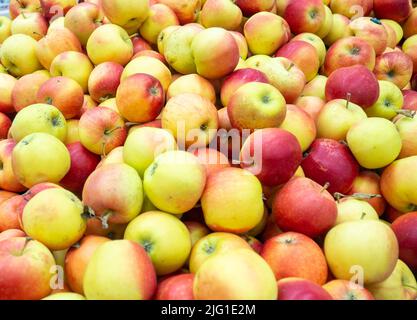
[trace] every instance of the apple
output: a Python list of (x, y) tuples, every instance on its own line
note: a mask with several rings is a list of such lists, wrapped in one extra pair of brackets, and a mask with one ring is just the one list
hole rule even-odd
[(59, 30), (65, 28), (65, 17), (63, 16), (59, 16), (59, 13), (54, 20), (50, 20), (48, 29), (47, 34), (55, 30)]
[(417, 56), (415, 52), (417, 44), (417, 35), (414, 35), (405, 40), (402, 46), (402, 51), (406, 54), (412, 59), (413, 63), (413, 70), (416, 70), (417, 68)]
[(88, 91), (91, 97), (96, 101), (101, 103), (108, 99), (116, 96), (116, 91), (120, 84), (121, 75), (124, 69), (123, 66), (115, 62), (105, 62), (96, 66), (92, 71), (88, 79)]
[(155, 300), (193, 300), (194, 298), (193, 290), (194, 274), (190, 273), (185, 274), (173, 275), (159, 282), (157, 290), (155, 294)]
[(2, 276), (0, 280), (0, 286), (2, 289), (0, 293), (0, 299), (5, 300), (38, 300), (43, 298), (51, 293), (50, 280), (53, 275), (51, 271), (55, 263), (54, 259), (51, 252), (44, 245), (37, 241), (28, 239), (24, 237), (16, 237), (10, 239), (4, 240), (0, 242), (0, 269)]
[[(253, 174), (245, 170), (234, 168), (226, 168), (210, 175), (207, 180), (207, 184), (202, 197), (201, 202), (205, 221), (209, 228), (214, 231), (220, 231), (236, 233), (243, 233), (248, 231), (255, 227), (262, 219), (264, 209), (262, 199), (262, 189), (260, 183)], [(236, 187), (239, 184), (239, 193), (232, 192)], [(237, 214), (241, 217), (245, 217), (245, 219), (237, 219)]]
[(283, 46), (275, 53), (275, 57), (284, 57), (291, 60), (299, 68), (304, 72), (307, 81), (314, 79), (317, 74), (320, 67), (320, 59), (317, 51), (313, 45), (308, 42), (303, 41), (299, 40), (293, 40)]
[(255, 131), (244, 143), (241, 151), (240, 160), (241, 167), (255, 174), (260, 181), (265, 186), (276, 186), (285, 183), (291, 179), (300, 165), (302, 160), (302, 151), (297, 139), (294, 135), (282, 129), (276, 128), (269, 128)]
[(244, 34), (250, 50), (254, 55), (260, 54), (267, 55), (271, 55), (277, 51), (280, 47), (289, 41), (290, 37), (290, 29), (287, 22), (279, 16), (269, 12), (259, 12), (250, 17), (244, 25)]
[(18, 112), (26, 107), (37, 103), (36, 97), (40, 87), (48, 80), (51, 78), (48, 72), (39, 71), (39, 72), (32, 73), (24, 76), (18, 79), (13, 88), (12, 93), (12, 102), (14, 109)]
[(230, 31), (231, 36), (232, 35), (236, 42), (238, 46), (239, 51), (240, 61), (247, 58), (249, 53), (248, 44), (246, 39), (244, 35), (241, 33), (237, 31)]
[(323, 285), (323, 288), (331, 295), (334, 300), (375, 300), (371, 292), (369, 292), (366, 288), (351, 281), (336, 279), (338, 280), (333, 280)]
[(379, 215), (375, 210), (368, 202), (361, 200), (355, 198), (355, 196), (343, 198), (337, 201), (337, 207), (338, 213), (337, 217), (336, 224), (339, 224), (352, 221), (361, 220), (379, 220)]
[(83, 88), (73, 79), (67, 77), (57, 76), (59, 77), (54, 77), (48, 80), (41, 85), (37, 94), (37, 103), (43, 103), (50, 104), (58, 108), (67, 119), (71, 119), (78, 115), (83, 104), (84, 100)]
[(396, 31), (399, 32), (403, 32), (403, 34), (400, 34), (402, 40), (402, 35), (406, 38), (408, 38), (416, 34), (417, 28), (417, 18), (416, 20), (417, 14), (417, 9), (416, 11), (414, 7), (407, 19), (403, 22), (402, 27), (400, 24), (400, 27), (401, 31)]
[(94, 108), (98, 106), (97, 102), (92, 99), (90, 95), (84, 94), (83, 99), (83, 104), (77, 116), (77, 118), (80, 118), (86, 111)]
[(0, 74), (0, 111), (5, 113), (9, 113), (14, 112), (12, 97), (12, 93), (17, 82), (16, 78), (8, 74)]
[[(388, 278), (394, 269), (398, 258), (398, 243), (394, 233), (389, 226), (382, 222), (374, 220), (360, 220), (339, 224), (330, 230), (326, 236), (324, 244), (325, 255), (332, 274), (338, 279), (349, 280), (355, 276), (355, 267), (360, 267), (358, 275), (363, 276), (364, 284), (367, 285), (383, 281)], [(369, 252), (374, 253), (369, 256)]]
[(256, 55), (249, 58), (245, 63), (246, 67), (256, 69), (264, 73), (268, 79), (270, 84), (278, 89), (284, 97), (287, 103), (294, 103), (300, 95), (306, 83), (306, 79), (304, 73), (289, 59), (281, 57), (277, 58), (273, 58), (263, 55)]
[(144, 174), (144, 189), (147, 196), (152, 203), (159, 209), (172, 214), (181, 214), (190, 210), (196, 205), (202, 194), (206, 181), (206, 175), (205, 168), (200, 163), (197, 157), (188, 152), (180, 151), (167, 151), (156, 157), (154, 161), (146, 170)]
[[(205, 236), (209, 234), (210, 230), (202, 223), (195, 221), (183, 221), (186, 226), (190, 234), (191, 244), (192, 249), (196, 243)], [(187, 266), (189, 263), (189, 261), (187, 261)]]
[(39, 241), (52, 250), (62, 250), (71, 246), (81, 239), (86, 229), (86, 220), (82, 215), (84, 208), (80, 200), (73, 194), (65, 189), (57, 188), (51, 188), (42, 191), (32, 198), (24, 207), (22, 219), (23, 229), (27, 235), (36, 240)]
[(214, 139), (217, 133), (218, 121), (217, 109), (208, 99), (193, 93), (184, 93), (171, 98), (164, 107), (161, 118), (162, 122), (162, 128), (168, 130), (176, 139), (179, 146), (184, 146), (188, 148), (194, 148), (206, 146)]
[(356, 37), (348, 37), (338, 40), (332, 44), (327, 53), (324, 65), (324, 71), (327, 76), (329, 76), (338, 69), (344, 67), (348, 67), (359, 64), (367, 67), (371, 72), (374, 69), (376, 56), (375, 51), (369, 43), (363, 39)]
[(227, 30), (235, 30), (239, 28), (241, 24), (242, 20), (242, 12), (240, 8), (233, 2), (228, 0), (206, 0), (199, 14), (199, 20), (202, 25), (206, 28), (215, 27), (219, 27), (223, 28)]
[(231, 97), (227, 107), (229, 117), (233, 127), (240, 130), (247, 129), (251, 130), (275, 127), (279, 127), (284, 120), (286, 115), (286, 103), (282, 94), (273, 86), (267, 83), (255, 82), (249, 82), (238, 88)]
[[(1, 64), (7, 69), (10, 74), (16, 77), (20, 77), (34, 72), (41, 69), (42, 67), (36, 54), (36, 50), (37, 44), (36, 40), (25, 34), (14, 34), (6, 39), (3, 43), (0, 50), (0, 56)], [(25, 47), (25, 50), (20, 49)]]
[(161, 3), (157, 3), (150, 6), (149, 14), (142, 24), (139, 29), (140, 34), (148, 43), (152, 44), (156, 44), (158, 36), (161, 31), (167, 27), (175, 25), (179, 25), (178, 19), (173, 10), (169, 7)]
[(301, 97), (308, 96), (313, 96), (318, 97), (323, 100), (326, 100), (325, 93), (325, 89), (328, 77), (321, 75), (317, 75), (314, 79), (307, 83), (301, 93)]
[(324, 105), (319, 114), (316, 121), (317, 127), (317, 134), (319, 138), (324, 138), (336, 140), (338, 141), (347, 139), (346, 138), (347, 133), (352, 126), (362, 120), (368, 117), (361, 107), (347, 100), (342, 99), (330, 100), (326, 105)]
[(325, 15), (325, 11), (324, 6), (322, 0), (304, 0), (306, 1), (289, 0), (287, 5), (284, 11), (284, 18), (288, 23), (293, 33), (297, 34), (305, 32), (315, 33), (319, 30), (324, 21)]
[(195, 275), (193, 289), (194, 296), (196, 300), (258, 300), (275, 300), (277, 297), (277, 287), (274, 275), (267, 263), (257, 254), (254, 251), (246, 249), (241, 249), (217, 255), (209, 259), (200, 267)]
[(3, 16), (1, 17), (0, 18), (0, 44), (4, 42), (7, 38), (11, 36), (11, 29), (12, 21), (9, 17)]
[(313, 282), (306, 279), (294, 277), (287, 277), (289, 278), (282, 279), (277, 282), (278, 292), (278, 300), (333, 300), (332, 296), (324, 289), (319, 285)]
[(416, 237), (415, 226), (417, 222), (417, 215), (414, 211), (403, 215), (397, 218), (392, 224), (392, 228), (397, 238), (399, 243), (400, 253), (400, 257), (413, 271), (417, 270), (417, 251), (415, 245), (416, 241)]
[(9, 117), (5, 114), (0, 112), (0, 139), (6, 139), (8, 135), (10, 127), (11, 127), (12, 123), (12, 122)]
[[(152, 48), (149, 43), (140, 37), (138, 36), (134, 36), (136, 37), (130, 38), (132, 39), (134, 55), (141, 51), (146, 50), (152, 50)], [(168, 27), (163, 30), (170, 28)], [(162, 34), (162, 31), (161, 32)]]
[[(91, 63), (89, 59), (85, 54), (78, 52), (65, 52), (60, 54), (55, 57), (51, 64), (50, 69), (51, 76), (55, 77), (58, 76), (62, 76), (70, 78), (76, 81), (82, 88), (85, 93), (88, 89), (88, 81), (91, 73), (93, 69), (93, 65)], [(78, 66), (75, 69), (74, 66)]]
[(335, 224), (337, 216), (337, 210), (336, 203), (333, 198), (327, 190), (317, 183), (307, 178), (297, 177), (289, 181), (276, 195), (273, 201), (273, 214), (278, 227), (285, 231), (292, 231), (301, 233), (311, 237), (316, 237), (323, 234), (327, 231)]
[(156, 280), (156, 275), (151, 260), (145, 250), (135, 242), (127, 240), (116, 240), (107, 242), (99, 246), (92, 255), (88, 264), (84, 275), (83, 284), (84, 292), (87, 299), (92, 300), (146, 300), (152, 297), (157, 287)]
[(145, 0), (128, 1), (124, 0), (101, 0), (101, 7), (106, 17), (112, 23), (121, 27), (130, 33), (135, 33), (146, 19), (150, 13), (149, 6), (149, 1)]
[[(239, 61), (239, 49), (236, 42), (231, 34), (222, 28), (215, 27), (213, 28), (209, 28), (197, 33), (192, 40), (191, 49), (193, 55), (197, 73), (208, 79), (219, 79), (233, 72)], [(216, 50), (211, 49), (216, 47)]]
[(416, 110), (417, 112), (417, 92), (413, 90), (404, 90), (402, 91), (404, 99), (403, 109), (408, 110)]
[(40, 0), (40, 2), (42, 9), (43, 15), (49, 20), (54, 20), (55, 17), (61, 15), (65, 15), (71, 7), (75, 6), (78, 2), (75, 0)]
[(417, 155), (417, 146), (414, 138), (416, 133), (417, 127), (417, 118), (413, 117), (409, 117), (400, 115), (393, 120), (401, 137), (402, 141), (402, 147), (401, 152), (398, 158), (399, 159)]
[(12, 238), (21, 237), (25, 237), (26, 235), (22, 230), (16, 229), (9, 229), (2, 232), (0, 232), (0, 241), (8, 240), (8, 239)]
[(82, 52), (81, 44), (77, 37), (67, 28), (57, 28), (55, 29), (49, 29), (48, 34), (40, 40), (38, 42), (36, 46), (36, 56), (41, 64), (45, 69), (49, 70), (52, 62), (57, 55), (63, 52), (69, 51), (73, 51)]
[(127, 226), (127, 224), (122, 224), (108, 223), (108, 227), (107, 229), (103, 228), (103, 222), (98, 219), (89, 219), (87, 222), (87, 228), (85, 234), (86, 236), (90, 235), (106, 237), (111, 239), (114, 240), (118, 240), (123, 239), (124, 233)]
[(341, 14), (351, 19), (360, 14), (363, 14), (360, 16), (368, 16), (372, 8), (373, 4), (372, 5), (373, 0), (332, 0), (330, 3), (330, 7), (333, 13)]
[(277, 280), (292, 277), (298, 277), (309, 280), (319, 285), (323, 285), (327, 279), (327, 263), (321, 248), (312, 240), (306, 236), (295, 232), (287, 232), (268, 239), (265, 243), (261, 252), (261, 255), (270, 266), (274, 273)]
[(390, 81), (397, 85), (399, 89), (403, 89), (410, 81), (412, 77), (413, 62), (412, 62), (411, 58), (402, 52), (395, 51), (393, 52), (388, 52), (383, 54), (377, 58), (375, 67), (374, 72), (376, 76), (379, 80), (383, 80)]
[(386, 119), (380, 118), (368, 118), (360, 121), (351, 127), (347, 134), (347, 143), (354, 156), (360, 165), (367, 169), (373, 169), (382, 168), (390, 164), (397, 158), (401, 151), (402, 146), (401, 137), (394, 124)]
[(391, 275), (385, 280), (381, 282), (372, 284), (366, 288), (374, 295), (376, 300), (415, 300), (417, 297), (417, 283), (415, 278), (412, 272), (406, 264), (402, 261), (398, 260), (395, 268)]
[[(401, 41), (404, 35), (404, 33), (407, 33), (407, 27), (405, 22), (403, 26), (402, 26), (397, 22), (393, 20), (387, 19), (381, 19), (382, 24), (386, 27), (387, 31), (388, 31), (390, 27), (394, 32), (395, 36), (395, 42), (394, 39), (392, 44), (393, 44), (392, 48), (395, 49), (395, 45), (396, 47)], [(408, 37), (407, 35), (406, 38)]]
[(351, 22), (349, 25), (350, 28), (353, 32), (356, 37), (366, 40), (374, 49), (377, 56), (384, 52), (388, 45), (388, 34), (385, 28), (379, 19), (375, 18), (365, 17), (359, 17)]
[(324, 43), (328, 46), (330, 46), (338, 40), (344, 38), (348, 37), (353, 36), (353, 32), (352, 31), (349, 27), (351, 20), (345, 16), (340, 14), (336, 13), (332, 15), (332, 26), (328, 34), (323, 39)]
[[(331, 10), (328, 6), (328, 4), (324, 6), (325, 12), (324, 18), (323, 22), (318, 30), (315, 34), (321, 39), (323, 39), (328, 35), (329, 35), (332, 29), (333, 25), (333, 14)], [(283, 0), (285, 1), (287, 0)]]
[(41, 182), (48, 182), (57, 183), (64, 177), (70, 168), (70, 155), (64, 144), (59, 140), (53, 136), (45, 133), (34, 133), (27, 136), (17, 144), (13, 150), (12, 157), (12, 161), (13, 171), (20, 183), (29, 188)]
[[(350, 101), (364, 108), (370, 107), (377, 102), (379, 95), (379, 87), (378, 82), (374, 74), (367, 68), (361, 65), (356, 65), (348, 67), (343, 67), (336, 70), (330, 75), (327, 81), (325, 91), (327, 101), (338, 99), (347, 99), (350, 95)], [(361, 82), (357, 80), (361, 78)]]
[(374, 105), (369, 108), (365, 110), (369, 117), (376, 117), (385, 118), (389, 120), (393, 119), (397, 115), (398, 111), (402, 108), (404, 101), (403, 95), (400, 89), (392, 82), (384, 80), (378, 80), (380, 94), (378, 99)]
[(14, 229), (22, 229), (19, 219), (20, 208), (24, 205), (24, 200), (23, 196), (19, 195), (15, 195), (0, 204), (0, 232), (3, 232), (7, 230)]
[(70, 154), (71, 160), (71, 165), (70, 169), (66, 175), (61, 181), (60, 184), (66, 188), (66, 189), (76, 193), (81, 193), (85, 182), (89, 176), (96, 168), (100, 160), (99, 156), (90, 152), (79, 142), (73, 142), (75, 143), (68, 144), (67, 148)]
[(167, 97), (167, 101), (172, 98), (178, 95), (185, 93), (194, 93), (199, 95), (211, 101), (213, 104), (216, 103), (216, 93), (214, 88), (210, 81), (209, 81), (197, 74), (189, 74), (187, 75), (181, 75), (170, 84), (166, 93)]
[(295, 105), (309, 114), (312, 119), (317, 123), (318, 118), (321, 111), (325, 105), (326, 104), (324, 100), (318, 97), (314, 96), (302, 96), (296, 100)]
[(402, 22), (410, 15), (412, 10), (412, 6), (411, 1), (407, 0), (374, 0), (373, 8), (376, 16), (380, 18), (391, 19), (398, 22)]
[(9, 5), (9, 12), (10, 16), (13, 20), (15, 18), (20, 14), (26, 12), (40, 12), (41, 10), (40, 0), (10, 0)]
[(198, 148), (193, 151), (193, 154), (198, 158), (200, 162), (205, 168), (207, 177), (212, 174), (222, 169), (230, 167), (230, 163), (227, 157), (222, 153), (214, 149), (210, 148)]
[(130, 222), (127, 227), (125, 232), (124, 239), (131, 240), (139, 243), (149, 255), (155, 268), (156, 272), (158, 276), (169, 274), (178, 270), (184, 265), (191, 251), (191, 241), (189, 232), (185, 225), (177, 218), (167, 213), (156, 211), (151, 211), (142, 214)]
[(116, 112), (106, 107), (96, 107), (85, 112), (81, 117), (79, 123), (79, 135), (81, 143), (90, 151), (96, 154), (105, 155), (115, 148), (124, 144), (127, 134), (125, 124), (121, 116)]
[(114, 62), (124, 66), (128, 63), (133, 55), (133, 44), (127, 32), (122, 28), (117, 25), (111, 24), (104, 24), (94, 30), (87, 41), (86, 48), (88, 56), (92, 62), (96, 65), (106, 62)]
[(158, 0), (158, 2), (166, 5), (172, 9), (175, 13), (179, 20), (182, 25), (194, 22), (196, 19), (197, 14), (201, 8), (201, 1), (197, 0)]
[(165, 102), (165, 94), (159, 80), (152, 76), (151, 75), (138, 73), (127, 78), (119, 85), (116, 95), (116, 103), (119, 111), (122, 117), (131, 122), (142, 123), (155, 120), (160, 113)]
[(316, 50), (319, 58), (320, 64), (320, 66), (322, 66), (325, 60), (327, 50), (325, 45), (323, 41), (320, 37), (315, 34), (311, 33), (301, 33), (290, 40), (293, 41), (303, 41), (308, 43), (312, 45)]
[(300, 145), (303, 152), (307, 150), (316, 138), (317, 132), (315, 121), (311, 118), (309, 114), (300, 108), (294, 105), (287, 104), (287, 109), (286, 116), (285, 120), (281, 124), (280, 128), (285, 130), (293, 134), (297, 139)]
[(16, 143), (13, 139), (5, 139), (0, 141), (0, 161), (1, 165), (0, 174), (0, 188), (7, 191), (14, 192), (23, 192), (26, 188), (19, 183), (18, 179), (13, 170), (12, 165), (12, 153)]
[(143, 191), (142, 182), (136, 170), (125, 164), (121, 163), (115, 163), (102, 166), (94, 171), (86, 180), (82, 193), (83, 203), (90, 208), (95, 217), (102, 221), (104, 230), (106, 228), (107, 222), (119, 224), (123, 224), (127, 223), (133, 219), (140, 213), (143, 202)]
[(170, 71), (166, 65), (158, 59), (147, 56), (142, 56), (132, 60), (131, 62), (127, 64), (122, 74), (121, 79), (122, 81), (132, 75), (139, 73), (149, 74), (159, 80), (165, 92), (166, 92), (172, 80), (172, 76)]
[(324, 186), (324, 185), (329, 184), (327, 190), (332, 194), (337, 192), (342, 193), (348, 192), (351, 188), (355, 179), (359, 172), (359, 166), (349, 150), (347, 146), (335, 140), (329, 139), (316, 139), (312, 145), (308, 153), (304, 158), (301, 164), (306, 177), (307, 177)]
[(35, 40), (39, 40), (45, 36), (47, 32), (48, 28), (48, 24), (44, 17), (43, 17), (41, 13), (37, 12), (31, 13), (24, 13), (19, 15), (12, 21), (11, 28), (11, 34), (25, 34), (35, 39)]
[(264, 11), (271, 11), (275, 5), (275, 2), (272, 0), (237, 0), (236, 3), (242, 11), (245, 17), (249, 17), (255, 14), (256, 13)]

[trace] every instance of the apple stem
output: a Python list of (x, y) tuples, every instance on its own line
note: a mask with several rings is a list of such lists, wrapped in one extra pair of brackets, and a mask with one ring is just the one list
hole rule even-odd
[(347, 100), (346, 105), (346, 109), (347, 109), (350, 103), (352, 94), (349, 92), (348, 91), (346, 98), (346, 102)]
[(325, 191), (330, 187), (330, 183), (328, 182), (326, 182), (324, 186), (322, 188), (320, 192), (321, 193)]
[(296, 65), (293, 63), (291, 63), (287, 69), (287, 71), (289, 71)]
[(84, 206), (84, 209), (82, 214), (80, 215), (85, 219), (92, 219), (96, 217), (96, 215), (94, 211), (91, 207), (87, 206)]
[(414, 118), (417, 113), (417, 111), (415, 110), (407, 110), (401, 109), (403, 110), (397, 110), (395, 111), (397, 114), (405, 116), (410, 118)]
[(262, 197), (263, 201), (267, 201), (268, 199), (264, 193), (262, 193)]
[(365, 218), (366, 214), (367, 213), (363, 212), (362, 213), (360, 220), (363, 220)]
[(103, 216), (97, 218), (101, 221), (102, 225), (103, 230), (104, 229), (108, 229), (109, 228), (108, 221), (109, 219), (113, 214), (114, 213), (110, 210), (106, 212)]
[(125, 126), (129, 128), (137, 125), (139, 125), (142, 123), (131, 122), (127, 122), (126, 121)]
[(138, 33), (135, 33), (131, 35), (128, 37), (131, 39), (139, 35)]
[(350, 197), (359, 200), (370, 200), (375, 198), (379, 198), (383, 197), (379, 194), (374, 194), (358, 193), (354, 193), (350, 195), (347, 195), (337, 192), (333, 195), (336, 200), (337, 201), (338, 201), (343, 198)]

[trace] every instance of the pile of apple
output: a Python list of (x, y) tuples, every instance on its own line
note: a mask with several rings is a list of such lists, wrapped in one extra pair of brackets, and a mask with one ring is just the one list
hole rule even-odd
[(10, 0), (10, 17), (0, 17), (0, 299), (296, 299), (417, 299), (417, 127), (417, 12), (407, 0), (92, 0)]

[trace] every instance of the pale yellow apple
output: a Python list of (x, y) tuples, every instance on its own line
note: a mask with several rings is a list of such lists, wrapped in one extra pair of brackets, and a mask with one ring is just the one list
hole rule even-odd
[(171, 33), (181, 27), (179, 26), (171, 26), (164, 28), (159, 34), (157, 40), (157, 47), (160, 54), (164, 55), (165, 49), (165, 44), (166, 40)]
[(152, 163), (158, 155), (168, 151), (176, 150), (177, 146), (174, 137), (167, 131), (162, 129), (149, 127), (140, 127), (129, 134), (123, 148), (123, 159), (125, 163), (136, 169), (141, 177), (143, 178), (145, 171)]
[(389, 26), (395, 31), (397, 44), (401, 41), (404, 35), (404, 33), (403, 29), (399, 23), (393, 20), (387, 19), (381, 19), (381, 21), (384, 25), (388, 25)]
[(246, 59), (248, 55), (248, 46), (247, 42), (245, 38), (240, 32), (234, 31), (230, 31), (230, 32), (234, 38), (238, 46), (239, 50), (239, 54), (241, 59)]
[(78, 119), (71, 119), (67, 121), (67, 134), (66, 138), (64, 142), (67, 145), (75, 142), (79, 142), (80, 141), (78, 129), (79, 121)]
[(83, 215), (84, 207), (81, 201), (72, 193), (62, 188), (51, 188), (40, 192), (28, 202), (23, 211), (22, 224), (25, 233), (32, 238), (42, 243), (52, 250), (62, 250), (68, 248), (81, 239), (86, 229), (87, 222)]
[[(65, 118), (58, 108), (51, 105), (43, 104), (34, 104), (23, 109), (17, 114), (13, 121), (10, 132), (14, 140), (18, 142), (30, 134), (38, 132), (44, 132), (52, 135), (64, 142), (67, 136), (67, 126)], [(36, 119), (36, 121), (32, 120)]]
[(7, 68), (8, 72), (14, 76), (18, 77), (35, 72), (36, 71), (42, 69), (42, 67), (38, 59), (36, 54), (36, 50), (37, 42), (32, 38), (26, 35), (22, 34), (15, 34), (6, 39), (3, 43), (0, 49), (0, 57), (2, 65)]
[(128, 31), (133, 31), (132, 33), (138, 30), (138, 29), (148, 16), (149, 12), (149, 0), (101, 0), (100, 4), (105, 16), (109, 19), (111, 23), (118, 25)]
[(14, 19), (11, 26), (11, 34), (25, 34), (31, 37), (36, 40), (39, 40), (44, 37), (47, 33), (48, 28), (48, 24), (44, 17), (43, 17), (41, 13), (37, 12), (33, 12), (29, 13), (25, 13), (21, 14)]
[(349, 27), (350, 19), (343, 15), (336, 13), (332, 15), (332, 26), (329, 33), (323, 38), (324, 43), (328, 46), (332, 45), (333, 43), (342, 38), (345, 38), (353, 35), (352, 31)]
[(50, 33), (56, 30), (58, 30), (64, 28), (65, 28), (65, 17), (59, 17), (50, 22), (50, 23), (47, 34), (48, 33)]
[(186, 226), (177, 218), (170, 214), (158, 211), (150, 211), (140, 215), (129, 223), (124, 234), (124, 239), (135, 241), (141, 245), (149, 255), (155, 268), (157, 275), (165, 275), (176, 271), (184, 265), (191, 251), (191, 241), (190, 234)]
[(301, 94), (301, 96), (315, 96), (321, 98), (322, 100), (326, 100), (325, 91), (325, 89), (327, 81), (327, 77), (323, 75), (317, 75), (315, 78), (306, 84)]
[(44, 133), (34, 133), (27, 136), (17, 144), (13, 151), (12, 160), (13, 170), (20, 183), (29, 188), (39, 183), (46, 182), (58, 183), (66, 174), (70, 168), (70, 156), (68, 151), (64, 144), (58, 139), (51, 135)]
[(171, 98), (180, 94), (187, 93), (194, 93), (206, 98), (212, 102), (213, 104), (216, 103), (216, 93), (214, 87), (211, 82), (197, 74), (189, 74), (187, 75), (181, 75), (171, 83), (167, 91), (167, 101)]
[(337, 217), (336, 224), (352, 221), (361, 220), (379, 220), (379, 215), (375, 210), (368, 202), (361, 200), (356, 199), (352, 197), (344, 198), (337, 202), (337, 207), (338, 213)]
[(169, 151), (159, 155), (144, 173), (144, 186), (145, 194), (156, 207), (166, 212), (177, 214), (182, 214), (192, 209), (197, 203), (202, 195), (206, 180), (206, 175), (205, 168), (200, 163), (197, 157), (190, 153), (183, 151)]
[(237, 30), (240, 26), (243, 18), (241, 9), (232, 1), (228, 0), (207, 0), (199, 13), (199, 17), (202, 25), (207, 28), (214, 27), (219, 27), (223, 28), (227, 30)]
[(385, 223), (375, 220), (360, 220), (338, 224), (329, 231), (326, 236), (324, 246), (325, 255), (329, 266), (332, 273), (337, 279), (350, 280), (355, 278), (360, 279), (363, 277), (364, 284), (368, 285), (374, 283), (381, 282), (388, 278), (393, 271), (397, 262), (399, 250), (397, 240), (395, 235), (391, 228)]
[(11, 27), (12, 21), (9, 17), (3, 16), (1, 16), (0, 19), (0, 44), (4, 42), (11, 34)]

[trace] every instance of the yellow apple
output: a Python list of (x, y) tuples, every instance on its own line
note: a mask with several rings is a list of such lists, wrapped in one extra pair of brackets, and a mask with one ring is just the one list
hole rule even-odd
[(0, 44), (4, 42), (11, 34), (11, 27), (12, 21), (9, 17), (3, 16), (1, 16), (0, 19)]
[(404, 101), (403, 95), (401, 90), (392, 82), (383, 80), (378, 80), (380, 93), (379, 97), (375, 104), (370, 107), (365, 109), (366, 114), (370, 117), (377, 117), (384, 118), (390, 120), (394, 118), (397, 114), (396, 110), (397, 111), (403, 107)]
[(356, 199), (351, 197), (341, 199), (337, 203), (337, 208), (338, 212), (337, 217), (336, 224), (340, 224), (346, 222), (360, 220), (379, 220), (379, 215), (375, 210), (368, 202), (361, 200)]
[(149, 12), (149, 0), (101, 0), (101, 6), (105, 15), (110, 21), (112, 23), (120, 26), (128, 31), (133, 31), (132, 33), (138, 30), (138, 29), (148, 16)]
[(167, 100), (180, 94), (185, 93), (194, 93), (206, 98), (210, 100), (214, 105), (216, 102), (216, 93), (214, 88), (210, 81), (209, 81), (197, 74), (189, 74), (187, 75), (181, 75), (171, 83), (167, 91)]
[(11, 34), (25, 34), (31, 37), (36, 40), (40, 40), (42, 38), (47, 34), (48, 26), (47, 22), (41, 13), (37, 12), (31, 13), (25, 13), (21, 14), (14, 19), (11, 26)]

